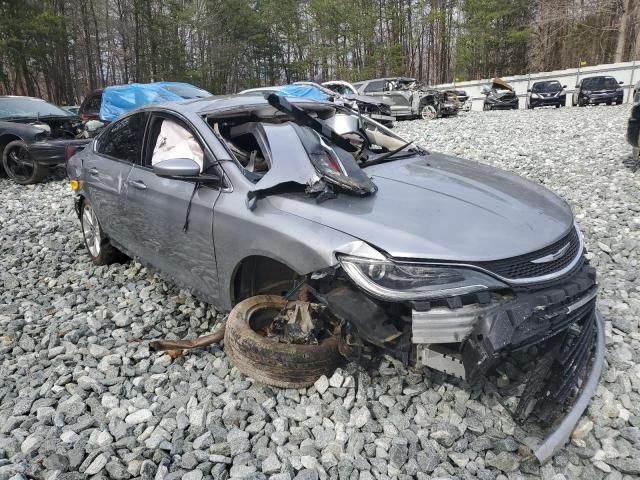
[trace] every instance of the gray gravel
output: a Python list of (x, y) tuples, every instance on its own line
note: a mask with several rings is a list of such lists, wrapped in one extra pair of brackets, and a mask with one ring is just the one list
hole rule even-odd
[(60, 172), (41, 185), (22, 188), (0, 178), (3, 201), (0, 217), (0, 479), (142, 478), (147, 479), (272, 478), (276, 479), (469, 478), (621, 479), (640, 475), (640, 333), (640, 288), (637, 281), (640, 245), (640, 172), (633, 174), (621, 164), (629, 150), (623, 135), (629, 108), (620, 107), (502, 112), (473, 112), (450, 120), (399, 122), (397, 131), (437, 150), (501, 166), (552, 188), (571, 204), (586, 238), (590, 259), (599, 271), (601, 287), (600, 306), (607, 320), (607, 366), (599, 390), (569, 445), (543, 467), (520, 453), (524, 434), (495, 401), (435, 372), (408, 370), (387, 358), (375, 372), (363, 373), (351, 366), (305, 390), (278, 390), (257, 384), (235, 371), (219, 346), (191, 352), (173, 361), (168, 355), (149, 352), (146, 340), (163, 336), (192, 337), (209, 332), (222, 316), (136, 263), (106, 267), (92, 267), (84, 251), (70, 191)]

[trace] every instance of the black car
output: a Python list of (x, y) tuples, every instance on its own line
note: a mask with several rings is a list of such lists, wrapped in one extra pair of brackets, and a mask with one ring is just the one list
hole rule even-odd
[(77, 140), (83, 129), (79, 117), (41, 99), (22, 96), (0, 96), (0, 150), (2, 158), (2, 166), (7, 175), (16, 183), (26, 185), (40, 182), (46, 177), (51, 166), (64, 163), (66, 149), (76, 143), (84, 144), (88, 140)]
[(483, 110), (504, 110), (519, 109), (519, 100), (514, 88), (509, 84), (500, 78), (493, 78), (490, 86), (483, 87), (482, 92), (485, 96), (485, 99), (483, 105)]
[(632, 156), (635, 161), (640, 161), (640, 98), (634, 104), (631, 111), (631, 115), (628, 121), (627, 134), (627, 141), (632, 147)]
[(557, 108), (564, 107), (566, 104), (566, 85), (561, 85), (559, 81), (555, 80), (549, 80), (547, 81), (542, 81), (534, 82), (528, 90), (526, 108), (531, 109), (538, 107), (553, 106)]
[(619, 86), (623, 84), (623, 81), (618, 82), (614, 77), (608, 76), (595, 76), (581, 79), (576, 85), (572, 98), (572, 105), (575, 106), (597, 105), (603, 103), (610, 105), (623, 103), (623, 89)]

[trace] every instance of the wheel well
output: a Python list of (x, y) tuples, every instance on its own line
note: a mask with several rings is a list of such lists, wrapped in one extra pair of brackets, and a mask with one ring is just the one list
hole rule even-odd
[(22, 140), (21, 138), (15, 135), (11, 134), (6, 134), (0, 137), (0, 158), (4, 151), (4, 150), (9, 143), (16, 140)]
[(293, 269), (279, 261), (265, 256), (251, 256), (242, 260), (236, 268), (233, 278), (232, 289), (232, 300), (234, 304), (246, 298), (260, 294), (271, 294), (282, 295), (294, 286), (296, 279), (300, 277)]

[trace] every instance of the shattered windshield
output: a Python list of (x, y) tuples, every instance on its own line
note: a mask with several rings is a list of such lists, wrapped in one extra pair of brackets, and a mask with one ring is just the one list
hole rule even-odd
[(615, 89), (619, 87), (618, 82), (612, 77), (595, 77), (591, 78), (587, 78), (583, 80), (583, 85), (582, 85), (584, 89), (596, 90), (609, 89)]
[(31, 118), (56, 116), (69, 117), (74, 115), (64, 110), (43, 100), (33, 98), (21, 97), (5, 97), (0, 99), (0, 119), (18, 118)]
[(271, 108), (262, 106), (260, 112), (249, 108), (226, 117), (216, 118), (208, 117), (208, 123), (224, 141), (229, 151), (237, 161), (245, 176), (254, 184), (253, 195), (258, 196), (280, 189), (302, 187), (309, 194), (330, 198), (333, 194), (344, 193), (361, 196), (374, 194), (378, 189), (366, 173), (366, 167), (425, 153), (421, 148), (405, 141), (374, 121), (355, 115), (349, 110), (324, 102), (306, 102), (303, 108), (283, 97), (272, 95), (268, 98)]
[(547, 81), (543, 82), (538, 82), (534, 84), (532, 88), (532, 92), (537, 93), (543, 92), (548, 93), (560, 91), (562, 90), (562, 85), (557, 81)]

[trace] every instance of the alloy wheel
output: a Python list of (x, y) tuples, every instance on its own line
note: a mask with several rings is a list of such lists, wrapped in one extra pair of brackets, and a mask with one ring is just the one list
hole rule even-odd
[(421, 115), (424, 120), (432, 120), (436, 118), (437, 116), (437, 112), (434, 106), (430, 105), (426, 105), (421, 111)]
[(7, 172), (11, 178), (25, 182), (29, 180), (33, 175), (35, 168), (35, 163), (28, 151), (24, 146), (16, 145), (7, 152), (6, 164)]
[(85, 204), (83, 208), (82, 221), (82, 228), (85, 242), (90, 253), (93, 257), (97, 257), (100, 255), (101, 245), (101, 240), (100, 227), (94, 211), (90, 204)]

